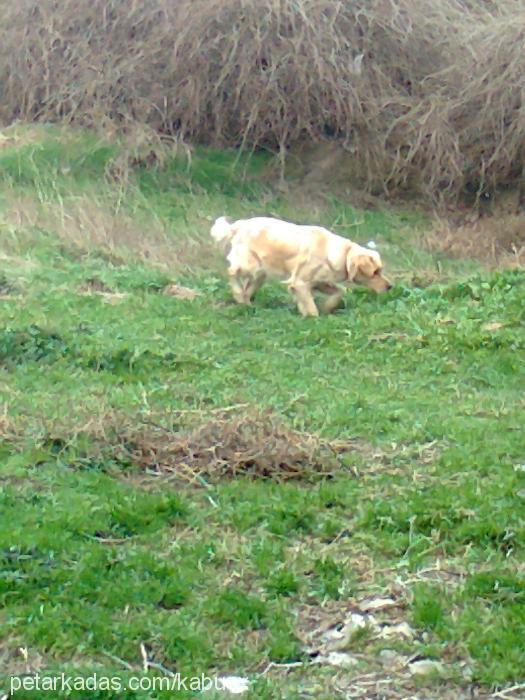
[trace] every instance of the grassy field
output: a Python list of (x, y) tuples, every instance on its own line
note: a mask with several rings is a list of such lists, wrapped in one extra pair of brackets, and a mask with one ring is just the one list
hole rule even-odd
[[(525, 276), (522, 270), (484, 270), (471, 261), (437, 258), (416, 245), (425, 221), (412, 213), (358, 211), (336, 198), (321, 201), (270, 187), (271, 167), (264, 155), (240, 161), (233, 154), (201, 150), (169, 156), (162, 169), (136, 167), (123, 180), (120, 149), (87, 135), (46, 129), (6, 131), (0, 145), (0, 517), (0, 662), (7, 690), (12, 675), (65, 673), (118, 677), (173, 678), (172, 673), (243, 676), (251, 680), (250, 698), (416, 697), (435, 698), (486, 697), (525, 682), (525, 573), (524, 326)], [(347, 295), (345, 308), (329, 317), (301, 319), (283, 284), (266, 285), (250, 308), (232, 304), (221, 258), (208, 239), (210, 222), (217, 217), (263, 214), (321, 223), (360, 242), (376, 241), (396, 285), (387, 296), (356, 289)], [(149, 698), (194, 697), (198, 692), (145, 691), (89, 692), (89, 697)], [(173, 282), (200, 293), (192, 299), (162, 293)], [(213, 450), (214, 434), (230, 450), (221, 461)], [(299, 473), (288, 471), (293, 444), (298, 450)], [(41, 691), (18, 691), (14, 697), (52, 697)], [(498, 697), (520, 697), (517, 688)]]

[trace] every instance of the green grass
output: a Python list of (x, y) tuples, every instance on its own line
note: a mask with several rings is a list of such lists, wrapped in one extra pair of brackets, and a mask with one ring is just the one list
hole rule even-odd
[[(471, 261), (439, 259), (414, 247), (413, 231), (425, 221), (407, 212), (359, 212), (338, 199), (306, 206), (271, 190), (271, 165), (263, 155), (239, 163), (235, 154), (196, 150), (189, 161), (179, 153), (158, 170), (134, 169), (125, 185), (106, 176), (120, 148), (81, 134), (19, 130), (16, 142), (0, 149), (0, 389), (6, 418), (0, 445), (0, 654), (7, 676), (25, 671), (19, 648), (26, 648), (32, 671), (126, 676), (142, 674), (141, 643), (152, 661), (185, 674), (238, 674), (254, 680), (253, 698), (334, 697), (333, 668), (310, 664), (303, 633), (309, 615), (320, 622), (330, 609), (335, 620), (364, 597), (396, 595), (406, 607), (402, 615), (417, 630), (414, 639), (377, 641), (371, 633), (355, 635), (348, 648), (361, 659), (354, 675), (377, 670), (382, 647), (442, 659), (452, 675), (446, 680), (424, 680), (425, 697), (442, 697), (443, 683), (461, 686), (460, 664), (467, 660), (475, 683), (494, 688), (523, 681), (525, 502), (523, 424), (525, 275), (519, 270), (484, 271)], [(210, 221), (218, 215), (241, 216), (268, 212), (300, 221), (316, 220), (363, 243), (376, 241), (397, 284), (390, 294), (378, 297), (356, 288), (338, 314), (313, 320), (300, 317), (282, 284), (267, 284), (249, 309), (232, 304), (220, 258), (207, 243)], [(359, 439), (360, 449), (345, 455), (332, 478), (286, 483), (239, 478), (193, 488), (143, 474), (114, 442), (121, 426), (153, 421), (185, 428), (189, 420), (213, 420), (215, 410), (239, 404), (269, 409), (294, 428), (330, 439)], [(184, 284), (202, 292), (193, 302), (161, 294), (168, 281)], [(304, 663), (286, 676), (278, 667), (259, 677), (268, 663)], [(167, 692), (126, 692), (117, 697), (174, 697)], [(85, 294), (93, 279), (103, 285), (108, 294)], [(101, 210), (108, 236), (95, 238)], [(430, 281), (424, 288), (413, 285), (414, 275)], [(19, 691), (15, 697), (39, 697), (38, 691)], [(117, 235), (123, 219), (128, 240)]]

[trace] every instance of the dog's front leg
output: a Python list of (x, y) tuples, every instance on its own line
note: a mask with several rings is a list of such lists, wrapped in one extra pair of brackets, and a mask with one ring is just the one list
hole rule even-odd
[(296, 299), (299, 311), (304, 316), (319, 316), (319, 312), (312, 295), (310, 285), (306, 283), (295, 281), (289, 285), (289, 289)]
[(237, 303), (242, 304), (250, 303), (250, 298), (246, 299), (245, 287), (246, 285), (242, 278), (237, 271), (229, 270), (229, 279), (233, 297)]
[(253, 296), (263, 284), (266, 280), (266, 276), (264, 272), (260, 271), (247, 280), (244, 285), (244, 294), (245, 302), (249, 303)]

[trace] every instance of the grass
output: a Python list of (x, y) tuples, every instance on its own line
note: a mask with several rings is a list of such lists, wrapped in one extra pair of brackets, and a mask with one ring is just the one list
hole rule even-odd
[[(446, 676), (416, 681), (404, 671), (394, 674), (391, 687), (410, 694), (419, 683), (428, 697), (442, 698), (472, 684), (475, 693), (523, 682), (525, 504), (523, 422), (525, 277), (521, 270), (486, 271), (469, 260), (438, 258), (413, 246), (425, 221), (407, 212), (360, 212), (339, 200), (312, 200), (308, 207), (271, 189), (271, 166), (263, 156), (239, 163), (234, 153), (195, 150), (189, 162), (181, 153), (169, 156), (162, 169), (134, 168), (125, 183), (110, 176), (119, 149), (84, 134), (17, 128), (0, 151), (0, 391), (3, 401), (0, 485), (0, 655), (6, 678), (27, 672), (113, 675), (123, 679), (167, 673), (245, 675), (254, 682), (249, 698), (334, 697), (334, 687), (350, 687), (361, 674), (388, 675), (379, 662), (382, 648), (442, 660)], [(347, 296), (345, 310), (313, 321), (299, 317), (285, 289), (277, 283), (264, 287), (250, 309), (232, 305), (220, 257), (208, 244), (209, 223), (217, 215), (239, 216), (270, 212), (300, 221), (315, 219), (361, 242), (376, 241), (397, 284), (391, 294), (377, 297), (357, 289)], [(353, 440), (358, 448), (341, 455), (338, 469), (329, 476), (293, 482), (242, 477), (217, 480), (206, 487), (143, 472), (122, 444), (126, 430), (153, 422), (178, 430), (216, 420), (222, 409), (239, 405), (272, 411), (294, 430), (332, 440)], [(345, 649), (358, 663), (350, 671), (311, 661), (311, 647), (322, 648), (323, 620), (337, 624), (364, 599), (391, 596), (414, 633), (410, 639), (379, 637), (367, 628), (352, 637)], [(160, 293), (169, 281), (201, 291), (192, 302)], [(117, 697), (174, 697), (167, 691), (127, 691)], [(144, 675), (142, 649), (154, 666)], [(16, 697), (40, 697), (37, 691), (18, 691)], [(180, 690), (176, 697), (194, 697), (196, 692)], [(102, 689), (89, 697), (113, 697)]]

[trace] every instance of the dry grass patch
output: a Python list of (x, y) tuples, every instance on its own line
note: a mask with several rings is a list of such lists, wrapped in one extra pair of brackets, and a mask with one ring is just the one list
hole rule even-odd
[(34, 125), (29, 130), (26, 125), (22, 126), (16, 123), (15, 123), (10, 126), (1, 130), (0, 133), (0, 150), (5, 148), (20, 147), (29, 144), (37, 144), (42, 140), (46, 132), (45, 128)]
[(199, 290), (186, 287), (182, 285), (176, 284), (172, 284), (165, 287), (164, 294), (169, 296), (173, 296), (185, 300), (192, 300), (203, 294)]
[(97, 277), (92, 277), (87, 279), (85, 283), (80, 290), (83, 293), (90, 294), (94, 293), (109, 294), (113, 293), (114, 290)]
[(0, 437), (16, 449), (25, 445), (25, 437), (29, 432), (40, 447), (52, 449), (53, 454), (61, 454), (66, 462), (72, 456), (72, 464), (83, 468), (103, 465), (111, 470), (114, 466), (139, 468), (146, 477), (160, 476), (172, 481), (199, 486), (212, 482), (244, 476), (252, 479), (293, 480), (312, 480), (318, 477), (328, 478), (343, 467), (341, 461), (345, 454), (361, 454), (368, 449), (358, 440), (325, 440), (314, 434), (294, 430), (272, 412), (241, 406), (232, 410), (175, 412), (168, 419), (164, 416), (157, 421), (139, 416), (132, 418), (123, 414), (86, 411), (82, 417), (76, 413), (73, 424), (66, 421), (42, 422), (37, 430), (22, 418), (15, 425), (5, 411), (0, 420)]
[[(0, 405), (0, 409), (2, 412), (0, 415), (0, 445), (18, 445), (20, 442), (20, 430), (14, 423), (8, 414), (8, 404), (7, 403)], [(0, 383), (0, 390), (5, 389)]]
[[(320, 477), (328, 478), (342, 467), (341, 459), (345, 454), (361, 452), (364, 448), (357, 440), (325, 440), (314, 434), (297, 431), (288, 426), (277, 416), (269, 411), (241, 407), (232, 410), (176, 412), (167, 419), (164, 415), (158, 422), (139, 416), (133, 418), (115, 413), (85, 416), (85, 423), (81, 424), (77, 417), (73, 426), (60, 423), (40, 426), (38, 443), (42, 446), (52, 446), (55, 452), (59, 450), (67, 461), (69, 450), (74, 449), (73, 463), (81, 467), (101, 465), (139, 468), (146, 477), (161, 476), (171, 481), (200, 486), (226, 479), (243, 476), (254, 479), (291, 480), (310, 480)], [(18, 443), (25, 427), (20, 425)]]
[(512, 267), (523, 267), (525, 263), (525, 216), (507, 214), (505, 215), (479, 218), (475, 221), (454, 227), (443, 221), (438, 222), (430, 231), (424, 234), (421, 241), (422, 245), (429, 250), (445, 254), (455, 258), (471, 258), (491, 268)]
[(41, 231), (49, 232), (57, 236), (67, 246), (86, 255), (101, 253), (115, 264), (137, 261), (171, 272), (190, 269), (198, 262), (201, 266), (203, 260), (219, 263), (217, 253), (207, 236), (197, 230), (190, 235), (173, 237), (167, 225), (157, 218), (149, 216), (143, 221), (138, 217), (125, 213), (109, 202), (99, 201), (88, 195), (71, 196), (57, 201), (40, 202), (34, 198), (11, 193), (6, 196), (7, 204), (3, 218), (5, 225), (13, 231), (13, 235), (2, 242), (2, 247), (8, 252), (13, 252), (21, 247), (21, 239), (27, 243), (39, 235)]
[(146, 471), (163, 474), (172, 479), (198, 484), (203, 482), (242, 476), (253, 478), (268, 478), (280, 481), (295, 479), (310, 479), (320, 475), (328, 476), (340, 467), (338, 456), (342, 453), (353, 449), (352, 441), (329, 442), (311, 434), (296, 431), (285, 425), (282, 420), (269, 412), (256, 409), (239, 413), (219, 412), (195, 428), (179, 432), (151, 424), (130, 435), (123, 435), (131, 461)]
[(140, 221), (122, 212), (117, 211), (106, 202), (96, 201), (88, 195), (81, 195), (57, 201), (48, 201), (41, 203), (34, 198), (12, 194), (8, 199), (5, 217), (7, 223), (19, 229), (50, 231), (67, 244), (87, 254), (102, 250), (114, 259), (123, 261), (130, 258), (141, 260), (163, 267), (172, 267), (180, 264), (180, 258), (163, 224), (159, 221), (150, 219), (142, 225)]
[[(19, 288), (9, 279), (2, 273), (0, 271), (0, 300), (7, 300), (19, 297), (18, 296)], [(1, 255), (0, 254), (0, 262), (4, 256)]]
[(0, 665), (6, 675), (15, 676), (33, 675), (49, 667), (49, 662), (43, 655), (34, 649), (27, 648), (21, 639), (14, 639), (8, 638), (0, 641)]

